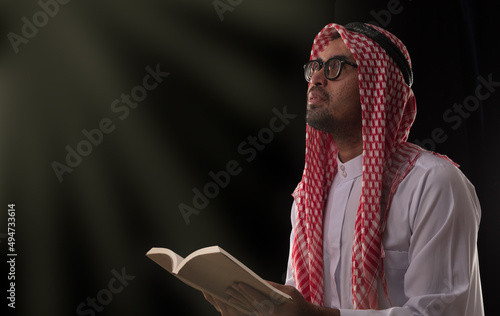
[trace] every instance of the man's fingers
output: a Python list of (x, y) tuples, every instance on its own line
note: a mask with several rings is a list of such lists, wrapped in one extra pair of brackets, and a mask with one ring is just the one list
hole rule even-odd
[[(236, 283), (225, 292), (229, 295), (228, 301), (245, 309), (251, 312), (250, 316), (270, 316), (275, 310), (275, 306), (271, 299), (255, 289), (254, 288), (242, 283)], [(235, 309), (209, 294), (203, 291), (204, 298), (215, 307), (223, 316), (228, 315), (240, 315), (240, 313)]]
[(232, 286), (240, 295), (240, 297), (245, 299), (248, 303), (249, 305), (253, 306), (257, 299), (255, 296), (255, 293), (252, 293), (253, 289), (244, 284), (236, 284)]
[(205, 292), (202, 292), (206, 300), (215, 307), (216, 310), (220, 312), (220, 309), (214, 298), (209, 294)]
[(254, 313), (250, 315), (262, 315), (267, 316), (272, 314), (274, 310), (274, 305), (269, 298), (253, 288), (247, 285), (242, 283), (243, 284), (238, 284), (238, 288), (240, 289), (239, 293), (248, 300), (251, 305), (251, 307)]
[(247, 309), (251, 309), (251, 307), (250, 303), (246, 297), (241, 294), (238, 290), (239, 289), (235, 289), (235, 285), (233, 285), (233, 287), (228, 289), (226, 292), (230, 297), (229, 300), (231, 302), (239, 305)]

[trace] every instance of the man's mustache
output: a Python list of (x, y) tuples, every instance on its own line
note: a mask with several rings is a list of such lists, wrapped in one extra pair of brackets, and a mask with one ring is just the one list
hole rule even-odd
[(320, 95), (324, 100), (329, 100), (330, 96), (329, 95), (325, 90), (325, 89), (319, 86), (314, 86), (310, 88), (307, 94), (308, 99), (309, 97), (309, 95), (313, 92)]

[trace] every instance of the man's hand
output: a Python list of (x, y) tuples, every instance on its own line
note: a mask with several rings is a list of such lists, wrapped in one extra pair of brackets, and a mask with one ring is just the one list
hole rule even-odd
[(231, 306), (226, 304), (218, 299), (212, 296), (205, 292), (203, 292), (204, 298), (214, 306), (216, 310), (220, 312), (222, 316), (245, 316), (247, 315), (238, 311), (238, 310)]
[(313, 306), (313, 305), (305, 300), (301, 293), (291, 286), (282, 285), (273, 282), (269, 282), (272, 286), (285, 293), (291, 296), (293, 300), (282, 303), (271, 299), (247, 285), (242, 283), (233, 285), (233, 287), (226, 292), (231, 296), (230, 301), (241, 305), (252, 311), (252, 316), (269, 316), (271, 315), (276, 316), (283, 315), (292, 316), (309, 315)]
[[(333, 316), (340, 315), (338, 310), (329, 309), (316, 306), (305, 300), (301, 293), (291, 286), (283, 285), (272, 282), (268, 282), (274, 287), (292, 297), (292, 301), (281, 302), (275, 301), (249, 286), (242, 283), (234, 284), (226, 293), (230, 296), (229, 301), (251, 311), (250, 316), (278, 316), (282, 315), (291, 316), (299, 316), (306, 315), (311, 316), (315, 315), (320, 316)], [(239, 316), (244, 314), (205, 293), (204, 294), (206, 299), (224, 316)]]

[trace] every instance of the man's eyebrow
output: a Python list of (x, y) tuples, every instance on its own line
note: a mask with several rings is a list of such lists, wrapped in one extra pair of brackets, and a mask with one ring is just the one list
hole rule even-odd
[[(342, 54), (340, 55), (336, 55), (332, 56), (327, 59), (328, 60), (332, 58), (336, 58), (340, 60), (346, 61), (350, 61), (349, 57), (346, 55), (342, 55)], [(325, 61), (321, 58), (319, 56), (316, 60), (323, 62)]]

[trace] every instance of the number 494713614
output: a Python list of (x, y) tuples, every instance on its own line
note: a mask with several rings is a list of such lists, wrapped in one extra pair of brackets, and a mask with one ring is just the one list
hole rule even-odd
[(9, 204), (8, 207), (8, 233), (7, 231), (8, 237), (8, 241), (9, 251), (11, 252), (15, 252), (15, 204)]

